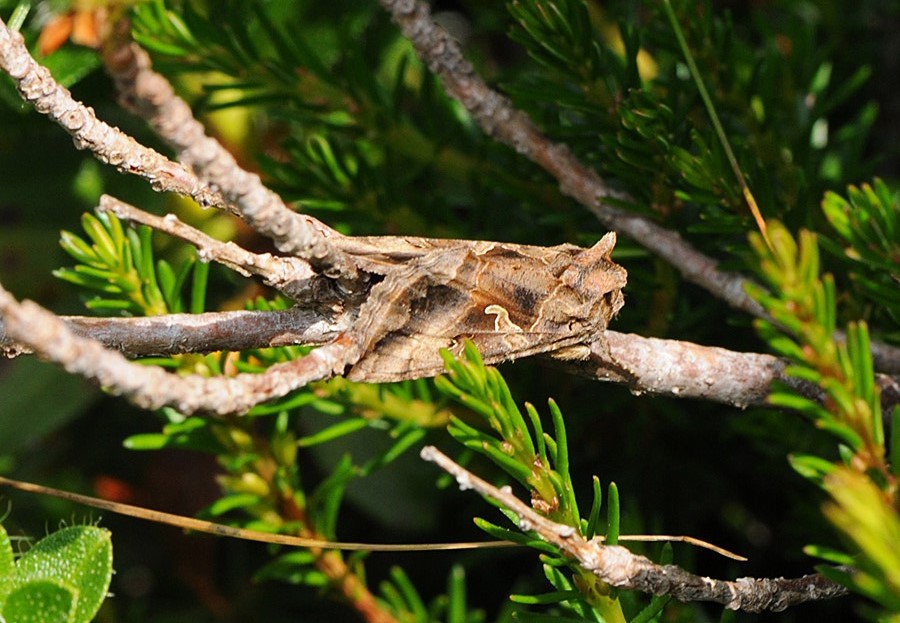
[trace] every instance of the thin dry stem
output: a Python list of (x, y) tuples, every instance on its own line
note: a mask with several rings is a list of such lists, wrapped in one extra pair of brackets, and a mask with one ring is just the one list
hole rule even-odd
[(12, 31), (0, 19), (0, 68), (12, 77), (23, 100), (33, 105), (35, 110), (50, 117), (72, 136), (76, 149), (89, 149), (100, 161), (113, 165), (119, 172), (137, 175), (147, 180), (157, 191), (172, 191), (192, 198), (203, 206), (229, 207), (221, 194), (200, 181), (189, 169), (142, 145), (118, 129), (97, 119), (92, 109), (73, 99), (70, 92), (55, 81), (47, 69), (39, 65), (30, 55), (20, 33)]
[(310, 281), (317, 276), (307, 262), (299, 258), (276, 256), (249, 252), (232, 242), (221, 242), (184, 223), (173, 214), (169, 214), (164, 217), (156, 216), (108, 195), (104, 195), (99, 202), (98, 211), (111, 213), (122, 220), (151, 227), (187, 242), (196, 247), (201, 261), (216, 261), (245, 276), (260, 276), (266, 284), (278, 290), (295, 301), (309, 299)]
[[(242, 528), (85, 495), (0, 476), (0, 486), (6, 486), (25, 492), (54, 497), (97, 509), (143, 520), (216, 536), (285, 546), (326, 550), (380, 552), (430, 552), (517, 547), (522, 545), (509, 541), (465, 541), (430, 543), (372, 543), (335, 541), (317, 537), (298, 536)], [(724, 549), (696, 538), (680, 535), (619, 535), (619, 541), (652, 542), (681, 542), (712, 551), (733, 560), (746, 561), (746, 558)]]
[(18, 302), (0, 285), (0, 310), (8, 336), (33, 351), (37, 356), (61, 365), (69, 372), (93, 380), (110, 393), (124, 396), (140, 407), (153, 410), (169, 405), (186, 414), (204, 412), (219, 415), (244, 413), (257, 404), (284, 395), (309, 383), (339, 374), (360, 356), (360, 348), (354, 340), (345, 335), (297, 360), (272, 366), (263, 374), (240, 374), (234, 377), (177, 376), (157, 367), (140, 365), (129, 361), (120, 353), (106, 349), (97, 341), (77, 335), (56, 315), (31, 301)]
[(456, 479), (461, 489), (473, 489), (485, 497), (493, 500), (517, 514), (521, 530), (539, 535), (544, 540), (579, 562), (580, 566), (613, 587), (639, 591), (655, 595), (669, 595), (683, 602), (698, 601), (710, 601), (722, 604), (728, 609), (760, 612), (765, 610), (780, 611), (792, 606), (808, 602), (828, 599), (847, 594), (847, 589), (818, 574), (813, 574), (794, 579), (776, 578), (740, 578), (734, 581), (725, 581), (694, 575), (674, 565), (659, 565), (620, 546), (603, 544), (600, 538), (588, 540), (579, 535), (573, 527), (551, 521), (514, 496), (508, 487), (499, 489), (463, 468), (435, 448), (428, 445), (420, 452), (423, 459), (437, 464)]
[[(216, 536), (293, 547), (343, 551), (394, 552), (446, 551), (476, 549), (490, 549), (515, 547), (519, 545), (508, 541), (480, 541), (433, 543), (373, 543), (334, 541), (316, 537), (309, 537), (247, 529), (176, 514), (165, 512), (80, 494), (41, 485), (0, 476), (0, 485), (35, 494), (55, 497), (93, 508), (156, 523)], [(670, 537), (671, 540), (691, 542), (688, 537)], [(637, 535), (642, 540), (662, 540), (644, 535)], [(622, 538), (637, 539), (627, 535)]]
[(255, 230), (273, 240), (280, 251), (307, 259), (333, 277), (355, 278), (357, 267), (330, 243), (329, 238), (341, 237), (338, 233), (312, 217), (299, 214), (288, 208), (277, 194), (265, 187), (257, 174), (245, 171), (218, 141), (206, 135), (203, 125), (195, 119), (189, 106), (177, 96), (168, 80), (153, 70), (150, 59), (146, 52), (130, 40), (130, 24), (124, 20), (117, 23), (112, 37), (107, 41), (103, 51), (104, 62), (117, 87), (121, 104), (145, 119), (159, 136), (176, 151), (178, 160), (189, 165), (201, 179), (218, 189), (234, 207), (237, 214)]

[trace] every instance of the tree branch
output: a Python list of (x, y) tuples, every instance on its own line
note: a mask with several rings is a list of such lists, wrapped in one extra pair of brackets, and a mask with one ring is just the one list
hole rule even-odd
[(309, 301), (315, 297), (310, 295), (316, 275), (306, 261), (295, 257), (285, 257), (252, 253), (231, 242), (221, 242), (182, 222), (173, 213), (162, 217), (156, 216), (108, 195), (102, 195), (97, 212), (110, 212), (121, 220), (151, 227), (196, 246), (201, 261), (216, 261), (245, 276), (260, 276), (266, 284), (276, 289), (295, 301)]
[(60, 364), (69, 372), (94, 381), (110, 393), (124, 396), (140, 407), (152, 410), (169, 405), (186, 414), (206, 412), (218, 415), (242, 414), (260, 402), (285, 395), (312, 382), (342, 373), (347, 366), (359, 358), (360, 345), (343, 335), (327, 345), (317, 348), (301, 359), (271, 366), (265, 374), (239, 374), (233, 377), (178, 376), (155, 366), (144, 366), (127, 360), (121, 353), (109, 350), (97, 341), (77, 335), (65, 322), (51, 312), (31, 301), (18, 302), (0, 285), (0, 313), (3, 317), (7, 335), (42, 358)]
[(93, 111), (73, 98), (70, 92), (55, 81), (47, 69), (39, 65), (30, 55), (20, 33), (12, 31), (0, 19), (0, 68), (12, 78), (23, 100), (33, 105), (38, 112), (48, 116), (71, 135), (77, 149), (88, 149), (102, 162), (113, 165), (119, 172), (137, 175), (150, 182), (155, 190), (175, 192), (192, 198), (203, 206), (215, 206), (225, 209), (230, 209), (220, 193), (199, 181), (195, 175), (185, 167), (142, 145), (118, 129), (98, 120)]
[[(74, 335), (93, 340), (130, 358), (222, 351), (235, 351), (302, 344), (313, 345), (331, 342), (350, 326), (346, 315), (335, 319), (311, 310), (297, 307), (278, 311), (238, 311), (123, 318), (104, 318), (77, 316), (59, 317)], [(32, 349), (14, 341), (6, 332), (4, 324), (0, 319), (0, 353), (10, 357), (33, 353)]]
[[(592, 356), (584, 360), (566, 360), (561, 363), (568, 370), (589, 378), (620, 383), (633, 392), (680, 398), (706, 400), (743, 408), (754, 406), (767, 406), (772, 383), (779, 382), (789, 386), (805, 397), (821, 402), (825, 401), (825, 394), (818, 385), (784, 374), (791, 361), (767, 354), (738, 352), (684, 341), (649, 338), (634, 334), (625, 334), (607, 330), (605, 334), (606, 344), (598, 341), (590, 345)], [(900, 377), (876, 373), (876, 382), (881, 392), (882, 409), (887, 416), (900, 401)]]
[[(253, 215), (275, 213), (274, 221), (262, 216), (261, 227), (272, 229), (273, 236), (284, 235), (283, 247), (293, 249), (286, 241), (294, 234), (304, 239), (298, 244), (314, 255), (336, 245), (344, 247), (368, 268), (396, 253), (409, 255), (410, 249), (391, 249), (392, 239), (345, 239), (315, 220), (292, 213), (259, 182), (259, 177), (241, 170), (220, 144), (206, 136), (185, 103), (175, 96), (168, 82), (150, 69), (146, 53), (132, 43), (109, 47), (107, 59), (125, 98), (182, 154), (228, 195), (229, 202), (241, 204), (237, 211)], [(791, 381), (782, 375), (784, 364), (775, 358), (630, 336), (626, 341), (610, 332), (610, 359), (598, 344), (592, 345), (596, 367), (587, 362), (573, 367), (594, 378), (609, 379), (616, 366), (625, 366), (630, 374), (617, 379), (633, 390), (714, 400), (740, 406), (763, 403), (771, 380)], [(386, 6), (395, 10), (398, 20), (434, 69), (490, 132), (563, 175), (578, 174), (572, 179), (560, 177), (563, 190), (573, 187), (591, 190), (571, 193), (585, 201), (590, 196), (600, 209), (607, 209), (596, 197), (609, 191), (595, 174), (581, 165), (564, 146), (550, 143), (524, 114), (513, 109), (509, 101), (487, 88), (461, 56), (457, 45), (441, 30), (431, 24), (425, 6), (409, 2), (401, 9), (399, 3), (382, 0)], [(10, 32), (0, 21), (0, 66), (13, 76), (24, 98), (69, 130), (78, 145), (90, 147), (102, 159), (118, 164), (121, 170), (138, 173), (148, 179), (168, 181), (161, 187), (196, 196), (200, 201), (225, 201), (222, 197), (201, 183), (192, 173), (95, 118), (91, 110), (78, 103), (29, 56), (19, 34)], [(146, 224), (194, 244), (205, 258), (218, 260), (243, 273), (256, 274), (291, 297), (321, 306), (328, 301), (308, 283), (317, 277), (308, 264), (299, 258), (252, 254), (232, 244), (217, 241), (169, 216), (159, 218), (105, 196), (99, 208), (113, 211), (125, 219)], [(164, 350), (165, 338), (154, 340), (135, 336), (128, 347), (122, 335), (108, 334), (103, 339), (134, 355)], [(655, 234), (649, 239), (675, 241), (676, 255), (695, 267), (715, 268), (711, 259), (700, 256), (675, 235), (658, 228), (662, 239)], [(181, 350), (237, 349), (238, 341), (206, 339), (207, 334), (194, 328), (195, 339), (178, 338), (193, 346)], [(880, 377), (886, 404), (897, 404), (897, 379)], [(274, 316), (273, 332), (247, 332), (240, 344), (269, 341), (280, 329)], [(644, 220), (610, 207), (611, 224)], [(291, 334), (321, 344), (321, 337), (302, 329)], [(4, 348), (10, 354), (29, 346), (25, 341), (14, 347), (7, 338)], [(890, 347), (879, 346), (887, 359), (900, 361)], [(162, 335), (184, 330), (174, 327)], [(74, 321), (86, 331), (86, 322)], [(241, 185), (229, 180), (236, 174)], [(324, 368), (315, 374), (331, 375)], [(658, 227), (648, 221), (641, 226)], [(243, 182), (253, 191), (244, 192)], [(336, 333), (322, 329), (321, 335)], [(191, 322), (177, 322), (183, 328)]]
[[(707, 400), (739, 407), (766, 406), (771, 383), (777, 381), (788, 384), (807, 397), (821, 402), (825, 395), (814, 385), (785, 375), (784, 370), (789, 362), (767, 354), (743, 353), (685, 342), (652, 338), (606, 330), (607, 350), (598, 342), (591, 345), (592, 358), (582, 361), (559, 361), (547, 356), (548, 361), (588, 378), (620, 384), (635, 392), (678, 398)], [(137, 318), (61, 317), (73, 334), (94, 340), (129, 357), (159, 356), (224, 350), (233, 351), (301, 344), (324, 344), (332, 341), (352, 325), (347, 313), (336, 317), (296, 307), (285, 311), (247, 311), (182, 314)], [(876, 381), (881, 391), (883, 412), (888, 413), (900, 402), (900, 378), (876, 374)], [(10, 357), (33, 352), (11, 339), (0, 321), (0, 352)]]
[(735, 581), (725, 581), (694, 575), (674, 565), (659, 565), (620, 546), (603, 544), (602, 538), (585, 539), (571, 526), (555, 523), (537, 512), (513, 495), (509, 487), (499, 489), (463, 468), (432, 446), (427, 446), (420, 451), (423, 459), (436, 464), (456, 478), (461, 489), (473, 489), (484, 497), (493, 500), (518, 515), (520, 529), (526, 532), (533, 532), (579, 562), (580, 566), (613, 587), (639, 591), (654, 595), (669, 595), (683, 602), (710, 601), (722, 604), (728, 609), (758, 612), (767, 610), (778, 611), (807, 602), (829, 599), (847, 594), (847, 589), (818, 574), (807, 575), (799, 578), (740, 578)]
[[(175, 192), (192, 198), (202, 206), (214, 206), (236, 214), (261, 233), (272, 238), (280, 250), (307, 259), (315, 265), (330, 269), (332, 276), (355, 277), (355, 263), (340, 261), (343, 255), (326, 240), (327, 235), (338, 235), (316, 220), (290, 211), (274, 193), (263, 187), (257, 175), (244, 172), (216, 141), (205, 136), (201, 125), (193, 118), (184, 102), (175, 98), (184, 110), (171, 105), (159, 114), (173, 115), (167, 128), (184, 133), (196, 148), (189, 152), (195, 161), (191, 163), (209, 177), (209, 183), (203, 182), (189, 169), (142, 145), (128, 135), (98, 119), (92, 110), (73, 98), (70, 92), (55, 81), (47, 69), (39, 65), (30, 55), (20, 33), (11, 31), (0, 19), (0, 68), (12, 77), (22, 98), (57, 123), (73, 137), (76, 148), (89, 150), (102, 162), (115, 166), (119, 172), (134, 174), (150, 182), (155, 190)], [(154, 88), (171, 88), (165, 80), (150, 80)], [(230, 182), (225, 181), (228, 175), (237, 176)]]
[[(486, 134), (511, 147), (543, 168), (558, 180), (561, 192), (589, 208), (607, 228), (625, 234), (678, 269), (685, 279), (702, 287), (734, 308), (758, 318), (769, 319), (763, 308), (746, 294), (745, 284), (749, 281), (741, 275), (720, 270), (717, 261), (697, 250), (677, 234), (640, 215), (633, 214), (610, 205), (604, 198), (628, 198), (624, 194), (611, 188), (590, 168), (584, 165), (565, 145), (550, 141), (526, 114), (516, 108), (510, 100), (489, 87), (465, 58), (458, 42), (432, 19), (429, 6), (420, 0), (380, 0), (381, 4), (392, 16), (406, 38), (410, 40), (422, 60), (441, 80), (446, 92), (464, 106)], [(900, 348), (872, 341), (871, 348), (875, 369), (888, 374), (900, 374)]]
[(604, 197), (625, 198), (623, 194), (610, 188), (593, 170), (583, 164), (564, 144), (551, 142), (525, 113), (515, 108), (511, 101), (489, 87), (465, 58), (457, 41), (432, 20), (429, 5), (418, 0), (380, 0), (431, 71), (439, 76), (447, 93), (463, 105), (486, 134), (511, 147), (543, 168), (559, 181), (561, 192), (589, 208), (606, 227), (627, 235), (677, 268), (686, 279), (703, 287), (732, 306), (758, 317), (764, 314), (762, 308), (745, 294), (744, 287), (746, 279), (739, 275), (720, 271), (715, 260), (699, 252), (678, 235), (641, 216), (628, 213), (605, 202)]
[(130, 25), (127, 20), (119, 20), (103, 49), (103, 59), (108, 72), (116, 84), (121, 104), (147, 121), (160, 138), (176, 150), (178, 160), (191, 166), (200, 178), (219, 190), (235, 208), (236, 213), (256, 231), (272, 239), (280, 251), (303, 257), (330, 276), (352, 279), (356, 277), (356, 265), (332, 245), (328, 238), (341, 237), (338, 233), (312, 217), (299, 214), (287, 207), (278, 195), (263, 185), (258, 175), (244, 170), (218, 141), (206, 135), (204, 127), (195, 119), (189, 106), (177, 96), (168, 80), (153, 70), (149, 55), (130, 39)]

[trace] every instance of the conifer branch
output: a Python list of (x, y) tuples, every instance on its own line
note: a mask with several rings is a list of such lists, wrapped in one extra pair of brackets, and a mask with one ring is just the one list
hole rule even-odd
[[(873, 364), (876, 370), (883, 373), (893, 375), (900, 375), (900, 348), (877, 340), (870, 340), (870, 347)], [(846, 341), (846, 333), (842, 331), (835, 331), (835, 339), (839, 341)]]
[[(608, 350), (598, 343), (590, 344), (592, 358), (582, 361), (557, 361), (550, 357), (546, 360), (588, 378), (625, 385), (630, 391), (677, 398), (705, 400), (743, 408), (766, 405), (772, 382), (788, 384), (802, 394), (819, 402), (825, 398), (820, 388), (784, 374), (788, 361), (768, 354), (743, 353), (674, 340), (666, 340), (606, 331)], [(347, 315), (333, 316), (312, 310), (296, 307), (280, 311), (243, 311), (128, 318), (104, 318), (65, 316), (60, 318), (75, 335), (93, 340), (128, 357), (167, 356), (180, 354), (243, 350), (305, 344), (326, 344), (350, 328), (352, 321)], [(875, 379), (881, 393), (883, 411), (889, 413), (900, 401), (900, 378), (879, 374)], [(0, 353), (12, 357), (34, 352), (11, 338), (0, 320)]]
[[(634, 390), (708, 399), (735, 405), (762, 404), (771, 381), (782, 378), (783, 365), (776, 358), (748, 360), (756, 355), (731, 353), (678, 342), (665, 343), (634, 336), (624, 339), (611, 332), (611, 350), (617, 349), (611, 361), (597, 344), (593, 345), (598, 366), (583, 363), (575, 367), (594, 378), (609, 378), (611, 369), (623, 364), (632, 374), (618, 379)], [(258, 176), (242, 171), (218, 143), (207, 137), (185, 103), (175, 96), (169, 83), (150, 68), (147, 54), (131, 42), (107, 50), (107, 60), (125, 98), (183, 155), (237, 202), (249, 202), (250, 212), (272, 210), (293, 223), (296, 217), (311, 228), (313, 238), (332, 236), (339, 247), (344, 239), (313, 219), (293, 214), (260, 184)], [(28, 56), (20, 35), (0, 25), (0, 62), (13, 76), (24, 97), (71, 131), (77, 142), (91, 147), (101, 159), (119, 162), (117, 154), (135, 154), (140, 165), (127, 164), (120, 167), (152, 179), (174, 179), (210, 194), (194, 198), (219, 196), (187, 170), (96, 119), (90, 109), (77, 102)], [(158, 218), (106, 196), (99, 206), (131, 221), (148, 225), (193, 243), (205, 258), (222, 262), (241, 272), (259, 275), (293, 299), (326, 303), (309, 283), (315, 276), (308, 264), (299, 259), (249, 253), (230, 243), (218, 242), (171, 217)], [(508, 120), (486, 129), (527, 153), (548, 153), (547, 162), (569, 162), (564, 171), (582, 171), (575, 179), (590, 183), (575, 186), (609, 194), (597, 176), (580, 165), (565, 147), (549, 143), (525, 115), (482, 83), (444, 32), (434, 27), (423, 31), (440, 43), (461, 70), (448, 71), (446, 60), (433, 63), (450, 83), (468, 85), (475, 103), (467, 104), (477, 118)], [(108, 327), (102, 338), (135, 355), (164, 350), (159, 339), (142, 340), (140, 334), (125, 342), (120, 335), (110, 335)], [(351, 361), (340, 356), (332, 360), (329, 352), (345, 350), (336, 343), (303, 365), (313, 366), (316, 359), (324, 356), (312, 378), (325, 378)], [(195, 332), (195, 339), (186, 339), (183, 344), (194, 344), (189, 350), (211, 350), (236, 347), (234, 340), (208, 340), (203, 332)], [(15, 331), (11, 326), (4, 348), (9, 354), (33, 347), (38, 354), (47, 345), (11, 344)], [(244, 334), (242, 344), (271, 342), (273, 333), (258, 329)], [(335, 335), (328, 322), (319, 333), (308, 334), (305, 328), (291, 333), (311, 338), (307, 343), (321, 343), (321, 335)], [(241, 194), (242, 187), (229, 181), (231, 173), (257, 190)], [(636, 223), (644, 220), (613, 209), (614, 218)], [(876, 345), (887, 352), (887, 361), (900, 361), (891, 347)], [(180, 331), (193, 323), (173, 320), (172, 331)], [(896, 379), (882, 377), (883, 386), (889, 390), (896, 385)], [(187, 400), (191, 410), (206, 409), (201, 402)], [(411, 23), (428, 22), (419, 9)], [(740, 374), (724, 375), (720, 371), (738, 366)], [(192, 194), (181, 182), (170, 189)], [(307, 239), (300, 246), (323, 249)], [(884, 392), (888, 405), (897, 391)], [(282, 230), (265, 219), (262, 226)], [(255, 205), (253, 197), (262, 197), (260, 207)], [(183, 400), (174, 394), (167, 401)], [(134, 388), (120, 391), (131, 396)], [(673, 363), (663, 366), (660, 357)], [(221, 406), (224, 413), (233, 407)]]
[[(356, 275), (355, 264), (340, 259), (343, 255), (325, 239), (338, 234), (315, 219), (295, 213), (286, 207), (277, 195), (263, 186), (257, 175), (243, 171), (217, 141), (206, 136), (200, 123), (193, 118), (187, 105), (175, 96), (168, 82), (150, 69), (146, 54), (137, 47), (118, 48), (119, 71), (114, 76), (123, 90), (132, 78), (135, 92), (132, 98), (160, 135), (180, 151), (179, 156), (201, 175), (202, 180), (190, 169), (167, 158), (97, 118), (92, 110), (72, 97), (70, 92), (55, 81), (47, 69), (39, 65), (30, 55), (20, 33), (12, 31), (0, 19), (0, 68), (12, 77), (23, 99), (56, 122), (73, 137), (76, 148), (89, 150), (102, 162), (113, 165), (119, 172), (134, 174), (150, 182), (155, 190), (189, 196), (203, 206), (213, 206), (236, 214), (261, 233), (272, 238), (280, 250), (309, 260), (333, 276), (351, 278)], [(129, 58), (122, 50), (133, 52)], [(137, 91), (138, 79), (142, 90)]]
[[(84, 216), (89, 241), (64, 233), (63, 247), (79, 264), (55, 274), (98, 293), (90, 302), (93, 308), (155, 314), (185, 310), (184, 289), (192, 278), (190, 309), (203, 310), (208, 260), (217, 261), (242, 274), (257, 277), (303, 306), (278, 312), (261, 302), (257, 311), (122, 318), (59, 317), (30, 301), (19, 302), (0, 285), (0, 355), (35, 353), (149, 410), (168, 405), (183, 413), (239, 414), (315, 381), (346, 373), (353, 381), (376, 381), (377, 366), (393, 357), (396, 381), (437, 374), (441, 368), (401, 368), (420, 356), (446, 291), (500, 293), (506, 298), (460, 297), (460, 305), (441, 317), (453, 347), (466, 336), (492, 333), (473, 329), (472, 317), (492, 316), (493, 333), (505, 335), (494, 361), (536, 355), (590, 378), (622, 384), (633, 392), (716, 401), (739, 407), (779, 403), (772, 382), (790, 385), (795, 403), (814, 407), (840, 396), (777, 357), (604, 331), (621, 304), (626, 271), (612, 263), (609, 244), (593, 277), (622, 273), (593, 295), (577, 262), (565, 262), (543, 282), (554, 287), (503, 288), (488, 282), (496, 266), (483, 258), (498, 249), (520, 258), (525, 246), (401, 237), (346, 237), (313, 218), (297, 214), (210, 136), (163, 76), (153, 71), (148, 54), (131, 40), (128, 23), (118, 22), (104, 49), (104, 60), (125, 106), (144, 119), (177, 154), (179, 165), (99, 120), (30, 57), (20, 35), (0, 21), (0, 68), (11, 75), (24, 100), (68, 130), (79, 149), (89, 149), (100, 160), (150, 181), (155, 191), (175, 191), (234, 214), (274, 241), (284, 256), (254, 253), (215, 239), (169, 215), (161, 218), (107, 196), (100, 201), (101, 217)], [(498, 450), (491, 458), (528, 487), (537, 467), (549, 467), (533, 489), (531, 505), (475, 476), (430, 446), (421, 455), (455, 476), (461, 488), (472, 488), (508, 511), (529, 542), (577, 575), (573, 583), (550, 581), (560, 595), (590, 594), (582, 578), (607, 592), (611, 586), (689, 601), (714, 601), (734, 610), (775, 610), (847, 594), (832, 578), (854, 575), (863, 594), (867, 561), (835, 552), (829, 562), (843, 566), (798, 578), (718, 580), (697, 576), (677, 566), (659, 564), (596, 537), (601, 501), (599, 478), (589, 519), (581, 519), (572, 491), (565, 422), (551, 400), (554, 436), (543, 433), (539, 413), (527, 405), (535, 440), (522, 413), (509, 407), (513, 397), (495, 369), (486, 369), (471, 343), (465, 352), (482, 367), (473, 380), (502, 383), (483, 392), (467, 381), (453, 399), (489, 397), (499, 441), (454, 423), (449, 431), (469, 448)], [(381, 0), (423, 59), (487, 134), (522, 154), (554, 176), (562, 193), (587, 207), (603, 224), (631, 237), (732, 307), (771, 322), (771, 307), (746, 294), (754, 281), (719, 269), (718, 262), (654, 221), (620, 207), (635, 200), (608, 183), (563, 144), (552, 142), (532, 120), (478, 76), (455, 42), (431, 20), (426, 2), (418, 0)], [(222, 482), (227, 495), (247, 493), (239, 487), (246, 474), (268, 493), (241, 507), (255, 520), (277, 517), (308, 538), (317, 530), (331, 533), (347, 479), (384, 465), (421, 440), (420, 417), (410, 417), (390, 432), (400, 434), (389, 450), (361, 467), (347, 459), (322, 486), (306, 495), (297, 474), (297, 447), (338, 438), (366, 420), (344, 422), (298, 440), (292, 412), (278, 414), (268, 439), (258, 435), (253, 420), (193, 420), (187, 424), (223, 440), (219, 463), (233, 465)], [(375, 599), (359, 566), (333, 552), (311, 549), (310, 578), (342, 594), (367, 622), (393, 623), (406, 615), (392, 600)], [(258, 361), (240, 363), (263, 373), (228, 376), (176, 376), (159, 367), (135, 364), (128, 357), (299, 345), (319, 346), (300, 358), (277, 364), (309, 350), (295, 348), (256, 353)], [(866, 356), (855, 363), (867, 391), (866, 423), (874, 423), (866, 450), (885, 451), (882, 421), (900, 402), (900, 348), (872, 342), (874, 368), (897, 375), (874, 374)], [(569, 308), (535, 305), (547, 293), (562, 292), (557, 283), (591, 294), (592, 307), (574, 320), (605, 319), (590, 332), (569, 321)], [(154, 263), (150, 228), (193, 244), (202, 262)], [(421, 399), (433, 411), (427, 383), (409, 383), (384, 393), (414, 389), (401, 400), (403, 407)], [(567, 335), (578, 344), (538, 341), (541, 350), (525, 350), (526, 335)], [(274, 58), (289, 83), (306, 52), (298, 46), (297, 58)], [(508, 459), (507, 446), (519, 448), (513, 433), (521, 432), (532, 447), (525, 460)], [(610, 485), (610, 542), (618, 543), (618, 495)], [(448, 591), (449, 619), (466, 618), (464, 599)], [(538, 309), (535, 324), (519, 323), (509, 311)], [(866, 353), (868, 335), (850, 330), (848, 342)], [(847, 338), (824, 322), (823, 344)], [(847, 523), (869, 510), (842, 503)], [(276, 43), (280, 32), (260, 7), (260, 17)], [(175, 439), (171, 426), (144, 447)], [(531, 274), (537, 263), (522, 261), (511, 272)], [(625, 620), (612, 590), (617, 618), (596, 607), (606, 620)], [(115, 216), (146, 227), (125, 232)], [(408, 338), (404, 350), (377, 349)], [(574, 361), (565, 355), (590, 351), (591, 359)], [(437, 385), (459, 373), (445, 356), (448, 373)], [(403, 64), (397, 72), (398, 90), (407, 75)], [(276, 44), (261, 51), (292, 52)], [(834, 480), (825, 485), (839, 502)], [(572, 256), (589, 251), (566, 245)], [(881, 389), (881, 413), (872, 381)], [(358, 395), (341, 402), (364, 405)], [(637, 36), (625, 43), (636, 53)], [(210, 375), (220, 373), (209, 356)], [(541, 258), (547, 249), (528, 247)], [(561, 499), (564, 513), (552, 514)], [(552, 331), (536, 330), (544, 320)]]
[(0, 285), (0, 314), (3, 318), (7, 335), (43, 359), (59, 364), (69, 372), (92, 380), (112, 394), (124, 396), (138, 406), (151, 410), (170, 405), (185, 414), (200, 412), (223, 415), (244, 413), (258, 403), (284, 395), (309, 383), (342, 373), (347, 364), (359, 358), (359, 347), (352, 338), (342, 337), (311, 352), (303, 358), (270, 367), (265, 374), (239, 374), (233, 377), (178, 376), (155, 366), (144, 366), (127, 360), (121, 353), (109, 350), (95, 340), (77, 335), (61, 318), (32, 301), (19, 302)]
[(258, 232), (271, 238), (280, 251), (307, 259), (330, 276), (348, 278), (356, 277), (356, 266), (327, 240), (341, 235), (316, 219), (295, 212), (286, 206), (280, 197), (262, 184), (259, 176), (240, 167), (232, 155), (215, 139), (206, 135), (203, 125), (195, 119), (188, 104), (176, 95), (168, 80), (153, 70), (149, 55), (130, 39), (130, 23), (120, 19), (103, 49), (103, 59), (108, 72), (116, 84), (121, 104), (147, 121), (160, 138), (176, 151), (178, 160), (190, 166), (202, 180), (219, 190), (245, 222)]
[[(314, 557), (314, 567), (327, 578), (333, 588), (342, 595), (349, 605), (354, 608), (367, 623), (400, 623), (392, 613), (389, 606), (375, 597), (369, 589), (359, 567), (346, 562), (339, 551), (310, 547), (309, 551)], [(276, 484), (275, 470), (269, 470), (265, 477), (272, 490), (281, 490), (277, 507), (278, 515), (288, 522), (299, 525), (298, 536), (310, 539), (324, 539), (324, 535), (313, 528), (314, 522), (307, 512), (306, 508), (297, 502), (298, 491), (285, 490), (283, 485)]]
[(148, 213), (138, 208), (105, 194), (100, 200), (97, 212), (110, 212), (121, 220), (147, 226), (192, 244), (196, 248), (201, 261), (216, 261), (245, 276), (258, 275), (267, 284), (294, 300), (310, 300), (311, 281), (316, 275), (307, 262), (299, 258), (252, 253), (231, 242), (221, 242), (182, 222), (173, 213), (162, 217)]
[(591, 169), (583, 164), (565, 145), (550, 141), (527, 115), (516, 108), (510, 100), (489, 87), (465, 58), (457, 41), (432, 19), (428, 5), (418, 0), (381, 0), (382, 6), (387, 9), (429, 69), (440, 77), (447, 93), (465, 107), (486, 134), (511, 147), (543, 168), (559, 181), (561, 192), (589, 208), (607, 228), (627, 235), (677, 268), (686, 279), (703, 287), (735, 308), (758, 317), (764, 310), (744, 292), (745, 277), (721, 271), (715, 260), (699, 252), (676, 233), (666, 229), (642, 216), (629, 213), (609, 204), (605, 198), (624, 199), (626, 195), (610, 187)]
[[(702, 287), (734, 308), (758, 318), (768, 318), (764, 309), (747, 295), (745, 285), (751, 281), (740, 275), (719, 270), (717, 261), (694, 248), (676, 232), (664, 228), (643, 216), (627, 212), (608, 203), (605, 198), (628, 199), (627, 195), (610, 187), (590, 168), (585, 165), (564, 145), (550, 141), (528, 116), (516, 108), (510, 100), (489, 87), (465, 58), (458, 42), (432, 19), (429, 6), (420, 0), (380, 0), (428, 68), (439, 76), (446, 92), (464, 106), (486, 134), (511, 147), (540, 166), (557, 179), (562, 193), (573, 198), (592, 211), (605, 226), (614, 231), (625, 234), (678, 269), (685, 279)], [(872, 354), (876, 369), (887, 374), (900, 374), (900, 348), (872, 341)], [(844, 339), (843, 334), (837, 332), (836, 339)]]
[(734, 581), (717, 580), (692, 574), (675, 565), (659, 565), (618, 545), (604, 545), (601, 538), (585, 539), (572, 527), (551, 521), (514, 496), (508, 487), (497, 488), (463, 468), (431, 445), (421, 450), (422, 459), (435, 463), (454, 477), (462, 490), (472, 489), (484, 497), (493, 500), (517, 515), (520, 529), (526, 532), (534, 532), (544, 540), (578, 561), (580, 566), (613, 587), (639, 591), (654, 595), (669, 595), (683, 602), (708, 601), (719, 603), (732, 610), (744, 610), (750, 612), (781, 611), (795, 605), (838, 597), (847, 594), (847, 589), (819, 574), (812, 574), (796, 578), (740, 578)]

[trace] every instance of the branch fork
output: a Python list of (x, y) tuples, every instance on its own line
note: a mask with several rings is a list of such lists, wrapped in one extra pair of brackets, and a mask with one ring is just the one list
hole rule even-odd
[(578, 562), (579, 566), (613, 587), (639, 591), (653, 595), (669, 595), (681, 601), (710, 601), (719, 603), (732, 610), (744, 610), (749, 612), (778, 611), (807, 602), (833, 598), (847, 594), (846, 588), (818, 574), (809, 575), (794, 579), (774, 578), (740, 578), (734, 581), (717, 580), (692, 574), (674, 565), (659, 565), (618, 545), (605, 545), (602, 538), (585, 539), (571, 526), (553, 522), (514, 496), (509, 486), (498, 488), (465, 469), (433, 446), (425, 446), (421, 452), (421, 458), (434, 463), (455, 478), (461, 490), (472, 490), (510, 510), (518, 516), (518, 527), (524, 532), (532, 532)]

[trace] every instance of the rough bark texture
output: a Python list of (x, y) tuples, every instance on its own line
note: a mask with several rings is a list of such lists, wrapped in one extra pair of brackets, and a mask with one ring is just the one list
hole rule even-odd
[(681, 601), (710, 601), (719, 603), (730, 609), (757, 612), (768, 610), (779, 611), (798, 604), (832, 598), (846, 594), (847, 589), (818, 574), (814, 574), (792, 579), (776, 578), (740, 578), (734, 581), (719, 580), (695, 575), (673, 565), (659, 565), (618, 545), (606, 545), (598, 538), (587, 540), (578, 533), (574, 527), (556, 523), (548, 519), (514, 496), (508, 487), (499, 489), (458, 465), (434, 447), (428, 446), (421, 451), (422, 458), (435, 463), (456, 478), (461, 489), (473, 489), (484, 497), (494, 500), (517, 515), (521, 531), (536, 533), (544, 540), (579, 562), (580, 566), (613, 587), (635, 590), (654, 595), (669, 595)]

